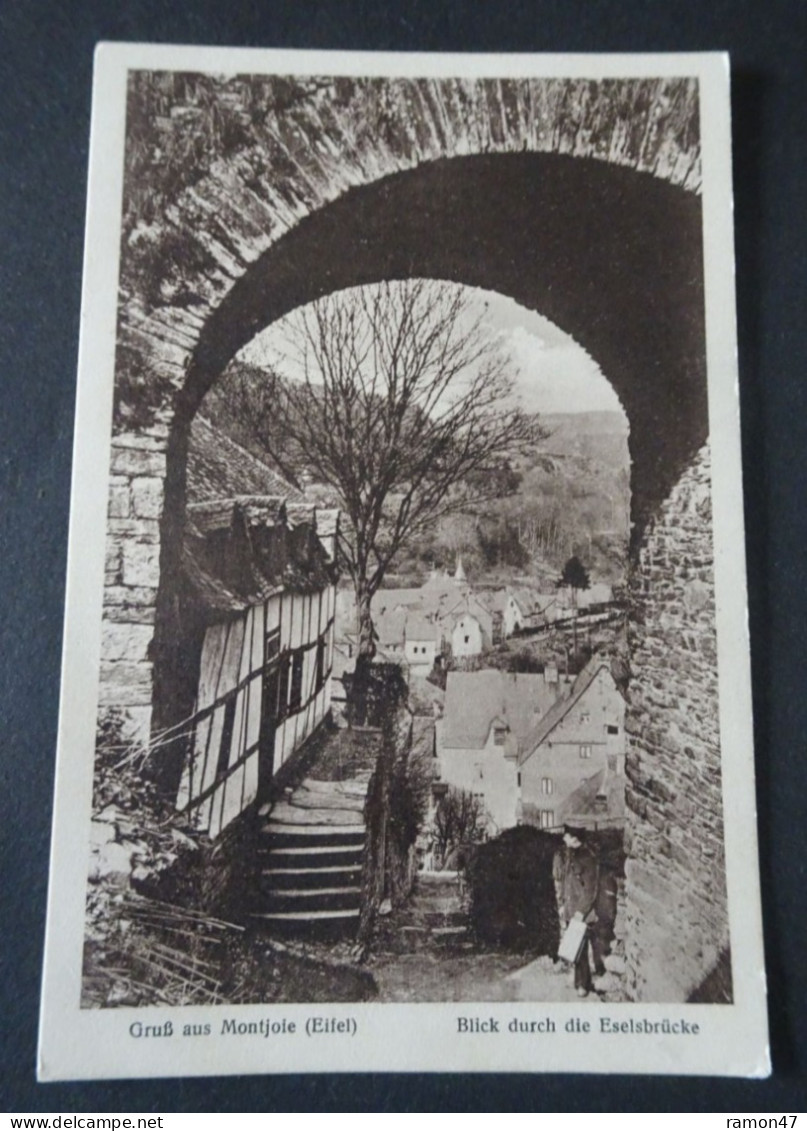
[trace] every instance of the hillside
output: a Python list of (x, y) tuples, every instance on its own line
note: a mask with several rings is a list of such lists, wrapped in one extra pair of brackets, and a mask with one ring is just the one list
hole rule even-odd
[(592, 578), (618, 584), (624, 581), (630, 510), (630, 462), (627, 445), (628, 431), (624, 416), (610, 411), (542, 415), (541, 422), (551, 433), (536, 450), (534, 457), (512, 461), (522, 479), (516, 493), (467, 513), (443, 520), (431, 537), (421, 539), (399, 563), (395, 584), (415, 578), (431, 563), (450, 568), (459, 552), (470, 578), (507, 581), (516, 576), (535, 575), (547, 580), (555, 579), (567, 557), (577, 553), (591, 570)]
[[(387, 584), (418, 584), (433, 565), (451, 567), (460, 552), (470, 577), (488, 581), (507, 581), (516, 576), (533, 575), (549, 580), (556, 578), (566, 558), (577, 553), (591, 571), (592, 578), (618, 584), (624, 580), (629, 522), (629, 489), (630, 469), (627, 422), (620, 413), (601, 411), (541, 415), (541, 423), (550, 433), (529, 458), (514, 457), (510, 463), (521, 479), (515, 493), (441, 520), (432, 531), (412, 540), (396, 561), (395, 575), (388, 577)], [(230, 378), (218, 383), (207, 397), (201, 411), (219, 429), (265, 462), (272, 463), (237, 409), (233, 378), (252, 369), (238, 362), (231, 369)], [(332, 489), (313, 483), (305, 467), (295, 466), (295, 479), (313, 501), (335, 503)]]

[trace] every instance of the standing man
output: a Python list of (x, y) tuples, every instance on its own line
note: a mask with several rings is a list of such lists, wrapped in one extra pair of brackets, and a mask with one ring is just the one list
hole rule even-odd
[[(582, 828), (564, 825), (563, 844), (554, 857), (553, 870), (561, 929), (565, 930), (571, 920), (577, 916), (587, 924), (587, 929), (579, 955), (574, 965), (574, 986), (579, 997), (585, 998), (592, 989), (591, 967), (589, 955), (592, 927), (598, 920), (596, 909), (599, 891), (599, 864), (597, 858), (585, 842), (587, 832)], [(594, 955), (595, 964), (600, 973), (601, 957), (598, 947)]]

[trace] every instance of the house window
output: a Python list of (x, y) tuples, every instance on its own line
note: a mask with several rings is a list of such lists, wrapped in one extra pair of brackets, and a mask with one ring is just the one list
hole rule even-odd
[(584, 725), (590, 722), (590, 712), (584, 712), (580, 714), (580, 723)]
[(234, 695), (226, 701), (224, 708), (224, 715), (215, 777), (220, 778), (226, 774), (230, 758), (230, 751), (233, 733), (236, 703), (236, 696)]
[(464, 642), (466, 645), (469, 644), (470, 637), (468, 636), (470, 635), (465, 635), (464, 638)]
[(266, 638), (266, 650), (265, 654), (267, 663), (274, 659), (278, 655), (280, 647), (280, 631), (278, 627), (267, 633)]
[(291, 667), (291, 680), (290, 687), (289, 708), (290, 712), (294, 712), (300, 709), (302, 701), (303, 665), (303, 655), (302, 651), (298, 651), (293, 655)]
[(553, 828), (555, 823), (554, 810), (540, 810), (540, 827), (543, 829)]
[(580, 749), (580, 758), (587, 759), (591, 758), (592, 752), (592, 748), (591, 744), (581, 744)]
[(553, 779), (549, 777), (544, 777), (541, 781), (541, 792), (546, 795), (551, 795), (554, 791), (554, 786)]
[(521, 771), (517, 772), (517, 786), (520, 788), (522, 784), (522, 776)]
[(619, 735), (619, 727), (614, 725), (607, 725), (606, 730), (609, 735)]
[(317, 643), (316, 650), (315, 687), (317, 692), (324, 686), (325, 678), (325, 652), (326, 646), (324, 638), (320, 638)]
[(286, 654), (280, 662), (278, 684), (277, 715), (278, 720), (285, 718), (288, 712), (289, 687), (291, 664), (291, 658)]
[(506, 739), (506, 728), (501, 726), (496, 726), (494, 729), (494, 744), (498, 746), (504, 746)]

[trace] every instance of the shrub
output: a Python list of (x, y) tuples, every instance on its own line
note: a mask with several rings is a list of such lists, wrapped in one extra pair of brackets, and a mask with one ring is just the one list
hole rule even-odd
[(478, 847), (469, 865), (468, 876), (471, 899), (471, 921), (479, 943), (517, 950), (527, 950), (555, 956), (559, 940), (559, 920), (552, 871), (553, 857), (559, 843), (558, 838), (530, 826), (522, 826), (506, 830), (496, 838)]

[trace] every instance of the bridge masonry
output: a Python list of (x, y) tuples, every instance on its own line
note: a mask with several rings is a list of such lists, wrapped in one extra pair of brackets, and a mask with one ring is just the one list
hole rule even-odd
[(728, 942), (720, 754), (709, 449), (705, 447), (686, 471), (647, 532), (632, 579), (633, 612), (629, 632), (632, 671), (627, 718), (629, 745), (626, 766), (628, 779), (627, 804), (634, 817), (628, 824), (626, 933), (628, 977), (634, 999), (659, 1002), (685, 1000), (714, 965)]
[[(127, 153), (116, 373), (116, 410), (111, 462), (99, 707), (123, 709), (131, 734), (147, 740), (152, 722), (154, 633), (168, 534), (178, 518), (166, 504), (167, 455), (177, 420), (189, 424), (199, 400), (185, 387), (188, 370), (209, 367), (211, 382), (221, 369), (203, 341), (205, 326), (236, 284), (265, 252), (303, 220), (350, 190), (437, 158), (479, 153), (551, 152), (590, 158), (652, 174), (696, 194), (701, 190), (696, 84), (685, 79), (616, 83), (323, 80), (243, 81), (140, 73), (131, 77), (129, 123), (147, 139), (146, 156)], [(639, 1000), (681, 1000), (706, 973), (726, 939), (720, 775), (707, 453), (703, 452), (684, 474), (648, 527), (634, 567), (628, 808), (627, 959), (633, 994)], [(178, 139), (195, 132), (204, 139), (192, 178), (167, 159)], [(222, 125), (219, 137), (206, 136), (212, 98)]]
[(121, 432), (112, 438), (106, 543), (99, 709), (101, 717), (112, 707), (122, 711), (126, 736), (148, 742), (152, 705), (152, 664), (149, 650), (153, 636), (160, 575), (160, 524), (163, 514), (165, 469), (168, 426), (156, 424), (136, 435)]

